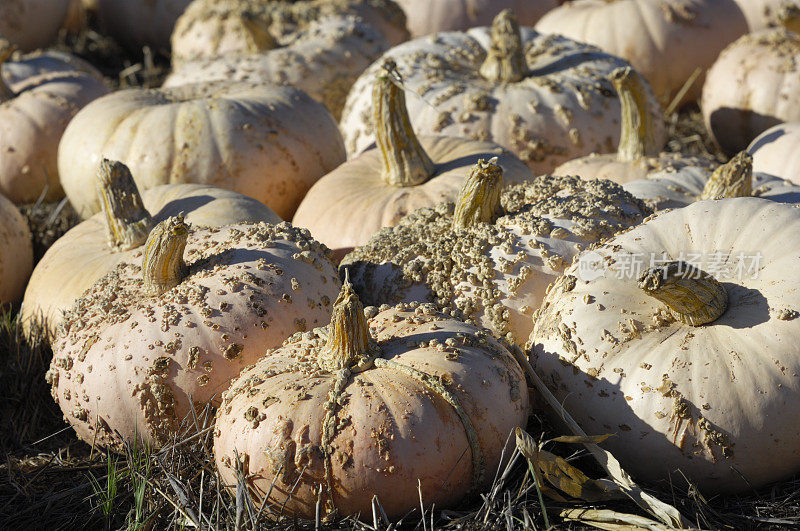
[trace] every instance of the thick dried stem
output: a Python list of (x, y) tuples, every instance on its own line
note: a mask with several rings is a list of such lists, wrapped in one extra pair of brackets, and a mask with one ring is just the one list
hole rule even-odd
[(674, 261), (659, 267), (651, 268), (638, 279), (638, 286), (648, 294), (667, 305), (674, 317), (684, 323), (695, 326), (711, 323), (724, 313), (728, 305), (728, 296), (724, 287), (711, 275), (682, 261)]
[(470, 174), (466, 177), (456, 202), (452, 225), (453, 229), (460, 229), (469, 227), (479, 223), (492, 223), (499, 217), (503, 215), (503, 209), (500, 200), (502, 185), (502, 169), (497, 163), (497, 156), (487, 162), (482, 159), (471, 169)]
[(279, 44), (269, 32), (269, 28), (272, 22), (271, 16), (263, 12), (255, 13), (245, 10), (239, 13), (239, 18), (241, 22), (241, 27), (244, 33), (248, 52), (253, 53), (258, 53), (280, 47)]
[(497, 15), (493, 21), (491, 31), (491, 40), (487, 56), (480, 68), (479, 72), (481, 76), (489, 81), (511, 83), (520, 81), (527, 76), (528, 70), (524, 54), (521, 32), (516, 17), (511, 9), (505, 9)]
[(741, 151), (727, 163), (717, 168), (712, 174), (706, 184), (700, 196), (700, 200), (723, 198), (748, 197), (752, 195), (752, 179), (753, 159), (751, 155), (745, 151)]
[(9, 59), (16, 49), (15, 46), (5, 39), (0, 36), (0, 103), (13, 99), (16, 95), (5, 82), (2, 75), (2, 65)]
[(780, 4), (775, 17), (777, 23), (788, 30), (798, 33), (800, 30), (800, 1), (796, 0), (785, 0)]
[(156, 296), (178, 285), (186, 277), (188, 270), (183, 259), (183, 255), (187, 241), (189, 230), (182, 215), (166, 219), (153, 228), (146, 242), (143, 255), (142, 270), (145, 291), (150, 295)]
[(353, 289), (348, 276), (345, 281), (333, 307), (331, 322), (328, 329), (328, 340), (321, 353), (319, 363), (322, 368), (332, 372), (347, 369), (353, 372), (359, 372), (371, 367), (376, 352), (376, 346), (370, 335), (369, 329), (361, 301)]
[(435, 172), (435, 165), (422, 147), (412, 128), (406, 105), (405, 94), (399, 85), (399, 77), (394, 62), (389, 60), (385, 62), (373, 88), (373, 110), (377, 145), (381, 151), (384, 165), (382, 179), (389, 185), (403, 187), (419, 185), (428, 180)]
[(617, 154), (617, 160), (632, 162), (642, 158), (656, 156), (661, 148), (656, 140), (656, 126), (649, 110), (649, 101), (643, 79), (639, 73), (629, 67), (615, 69), (612, 73), (610, 78), (618, 93), (621, 105), (621, 136)]
[(121, 162), (103, 159), (98, 170), (97, 191), (102, 210), (105, 215), (108, 243), (111, 248), (116, 251), (123, 251), (135, 248), (144, 244), (153, 225), (153, 221), (149, 213), (145, 208), (140, 194), (128, 167)]

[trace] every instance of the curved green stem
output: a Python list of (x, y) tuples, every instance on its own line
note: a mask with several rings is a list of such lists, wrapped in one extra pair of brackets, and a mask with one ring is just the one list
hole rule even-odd
[(612, 73), (610, 78), (618, 93), (621, 105), (621, 135), (617, 155), (617, 160), (633, 162), (644, 157), (656, 156), (660, 150), (656, 137), (655, 123), (649, 111), (649, 102), (643, 78), (632, 67), (616, 68)]

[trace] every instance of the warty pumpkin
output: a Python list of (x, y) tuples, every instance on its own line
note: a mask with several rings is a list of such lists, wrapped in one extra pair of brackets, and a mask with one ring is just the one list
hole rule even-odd
[[(179, 66), (189, 61), (261, 53), (293, 43), (317, 22), (326, 19), (354, 16), (371, 26), (392, 46), (408, 40), (409, 36), (403, 11), (391, 0), (303, 0), (297, 1), (261, 0), (194, 0), (178, 20), (172, 35), (172, 66)], [(324, 49), (337, 42), (337, 25), (324, 25), (318, 32), (327, 33), (328, 40), (317, 40), (317, 47)], [(359, 48), (351, 41), (350, 51), (358, 52)], [(313, 58), (309, 53), (308, 62), (312, 62)]]
[(714, 164), (711, 160), (674, 153), (661, 152), (661, 143), (657, 141), (658, 133), (664, 129), (663, 118), (649, 113), (649, 103), (643, 77), (632, 68), (627, 67), (614, 70), (610, 76), (621, 102), (621, 124), (620, 139), (617, 152), (605, 154), (593, 153), (587, 156), (565, 162), (552, 171), (556, 175), (576, 175), (588, 180), (596, 178), (607, 179), (622, 184), (635, 180), (642, 179), (653, 173), (675, 173), (697, 167), (701, 171), (711, 171)]
[(341, 285), (328, 251), (305, 232), (284, 222), (277, 225), (262, 223), (190, 229), (180, 217), (169, 217), (154, 227), (140, 253), (126, 258), (82, 295), (61, 323), (53, 347), (53, 358), (48, 376), (53, 396), (79, 437), (86, 442), (119, 451), (138, 438), (154, 449), (168, 442), (194, 407), (219, 403), (219, 397), (241, 370), (294, 333), (323, 325), (330, 319), (332, 305)]
[(0, 159), (0, 192), (16, 204), (36, 202), (40, 197), (49, 202), (59, 199), (65, 194), (59, 181), (57, 165), (58, 144), (68, 123), (83, 106), (109, 92), (100, 73), (87, 63), (69, 54), (58, 52), (42, 52), (23, 56), (17, 60), (9, 60), (14, 47), (0, 37)]
[(584, 181), (576, 177), (539, 176), (501, 191), (503, 170), (492, 161), (479, 161), (465, 180), (457, 201), (418, 210), (405, 217), (394, 227), (382, 229), (364, 246), (356, 249), (342, 260), (341, 268), (349, 268), (357, 293), (367, 304), (375, 305), (415, 301), (434, 302), (440, 307), (458, 311), (467, 319), (519, 345), (524, 344), (532, 328), (531, 314), (539, 307), (547, 286), (567, 267), (578, 252), (592, 244), (639, 223), (653, 211), (613, 182), (601, 180)]
[(405, 96), (392, 62), (387, 62), (375, 81), (373, 91), (373, 112), (375, 117), (378, 145), (347, 161), (313, 185), (299, 206), (292, 221), (295, 226), (308, 228), (317, 239), (336, 251), (363, 245), (381, 228), (395, 225), (403, 216), (419, 208), (432, 207), (440, 202), (455, 200), (466, 176), (477, 160), (497, 158), (497, 164), (503, 168), (505, 182), (513, 184), (532, 178), (530, 170), (518, 158), (496, 144), (452, 137), (434, 136), (417, 137), (412, 129), (408, 115)]
[(38, 263), (27, 286), (21, 312), (23, 326), (29, 333), (44, 325), (48, 339), (53, 337), (62, 316), (86, 290), (118, 264), (139, 255), (152, 227), (171, 216), (183, 215), (186, 222), (198, 227), (216, 227), (237, 223), (278, 223), (282, 220), (267, 207), (258, 201), (238, 193), (210, 186), (194, 184), (175, 184), (158, 186), (145, 191), (141, 196), (128, 168), (120, 162), (103, 160), (99, 166), (96, 187), (102, 210), (70, 230), (53, 244)]
[(782, 26), (792, 30), (796, 31), (800, 22), (800, 2), (797, 0), (735, 0), (744, 14), (748, 24), (749, 32), (753, 33), (764, 29)]
[(743, 36), (724, 50), (709, 71), (704, 87), (701, 107), (706, 125), (721, 148), (729, 154), (743, 150), (762, 132), (780, 123), (800, 120), (800, 36), (783, 28), (766, 30)]
[[(695, 101), (700, 95), (705, 70), (712, 65), (723, 48), (747, 32), (746, 19), (734, 0), (576, 0), (556, 8), (546, 14), (536, 25), (537, 31), (564, 35), (575, 40), (595, 45), (606, 52), (624, 58), (646, 78), (664, 107), (679, 95), (683, 102)], [(682, 97), (680, 91), (698, 68), (699, 76)]]
[[(618, 145), (620, 103), (607, 76), (616, 68), (628, 66), (626, 62), (596, 49), (559, 36), (540, 34), (529, 28), (520, 28), (511, 12), (507, 9), (497, 16), (491, 28), (476, 28), (463, 32), (448, 32), (414, 40), (391, 49), (358, 79), (348, 97), (340, 123), (350, 157), (364, 150), (374, 141), (374, 123), (371, 111), (371, 91), (374, 78), (386, 58), (395, 61), (405, 87), (416, 95), (407, 102), (411, 121), (418, 134), (441, 134), (494, 142), (512, 151), (536, 173), (550, 172), (560, 163), (593, 152), (610, 152)], [(651, 112), (658, 116), (661, 111), (651, 91), (647, 89)], [(665, 142), (664, 130), (659, 130), (654, 138), (659, 147)]]
[(100, 210), (94, 184), (96, 169), (102, 158), (121, 161), (129, 167), (141, 191), (161, 184), (194, 182), (237, 191), (263, 202), (284, 219), (290, 219), (303, 196), (315, 181), (345, 160), (344, 146), (336, 123), (324, 107), (299, 90), (284, 86), (220, 83), (201, 84), (162, 89), (132, 89), (120, 91), (96, 100), (79, 112), (66, 129), (59, 147), (59, 171), (64, 190), (78, 213), (85, 218)]
[(532, 363), (566, 409), (588, 433), (616, 433), (604, 444), (637, 480), (652, 482), (683, 482), (683, 475), (705, 495), (748, 491), (800, 471), (800, 449), (797, 443), (800, 413), (796, 406), (800, 388), (800, 294), (796, 276), (786, 273), (800, 269), (800, 209), (759, 198), (738, 198), (694, 203), (686, 207), (663, 213), (585, 253), (551, 287), (539, 313), (530, 340)]
[(642, 200), (654, 210), (680, 208), (699, 200), (740, 197), (759, 197), (783, 203), (800, 203), (800, 187), (789, 181), (763, 174), (753, 174), (753, 158), (746, 152), (740, 152), (727, 163), (712, 171), (702, 166), (690, 166), (677, 171), (663, 171), (650, 174), (647, 178), (631, 181), (623, 185), (624, 189)]
[(12, 202), (0, 194), (0, 306), (17, 303), (21, 298), (33, 266), (33, 255), (32, 236), (26, 220)]
[(0, 35), (15, 46), (24, 51), (32, 51), (36, 49), (45, 47), (55, 41), (61, 27), (67, 16), (71, 0), (3, 0), (0, 4)]
[(236, 469), (244, 470), (248, 493), (259, 507), (268, 499), (290, 514), (305, 518), (369, 514), (374, 495), (389, 518), (395, 520), (419, 505), (420, 498), (440, 509), (451, 506), (490, 483), (501, 461), (510, 431), (527, 421), (528, 399), (524, 376), (514, 357), (488, 334), (438, 311), (430, 303), (364, 308), (346, 281), (334, 307), (330, 326), (295, 335), (244, 371), (225, 394), (215, 422), (214, 457), (223, 480), (234, 492), (238, 485)]
[[(227, 54), (215, 58), (199, 59), (181, 65), (165, 80), (164, 87), (171, 87), (195, 83), (225, 80), (242, 81), (258, 84), (275, 84), (288, 85), (301, 89), (325, 106), (335, 117), (339, 117), (348, 92), (353, 83), (369, 64), (389, 48), (389, 43), (381, 34), (361, 20), (351, 17), (330, 16), (313, 21), (300, 33), (291, 35), (283, 41), (282, 46), (275, 42), (275, 48), (247, 55)], [(186, 38), (192, 42), (197, 40)]]
[(450, 31), (465, 31), (473, 27), (490, 25), (494, 17), (504, 9), (511, 9), (515, 14), (522, 25), (533, 26), (545, 13), (559, 4), (559, 0), (396, 0), (405, 13), (408, 20), (407, 24), (413, 38), (421, 37), (434, 33)]

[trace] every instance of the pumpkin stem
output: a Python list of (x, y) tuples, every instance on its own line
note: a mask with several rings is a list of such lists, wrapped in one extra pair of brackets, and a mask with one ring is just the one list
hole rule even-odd
[(319, 363), (323, 369), (333, 372), (348, 368), (352, 372), (360, 372), (371, 367), (376, 353), (376, 346), (370, 335), (369, 329), (362, 304), (349, 279), (349, 272), (345, 268), (345, 280), (333, 307), (331, 322), (328, 329), (328, 340), (321, 353)]
[(140, 194), (128, 167), (121, 162), (103, 159), (98, 170), (97, 190), (102, 210), (105, 215), (108, 243), (113, 250), (123, 251), (135, 248), (144, 244), (153, 225), (153, 221), (149, 213), (145, 208)]
[(796, 0), (784, 0), (780, 5), (776, 15), (777, 22), (786, 29), (797, 33), (800, 32), (800, 3)]
[(497, 163), (497, 156), (487, 162), (482, 159), (471, 169), (462, 186), (457, 199), (453, 216), (452, 229), (458, 229), (467, 228), (479, 223), (492, 223), (504, 213), (500, 200), (502, 185), (502, 178), (503, 170)]
[(175, 217), (171, 217), (161, 222), (153, 228), (146, 242), (143, 255), (142, 270), (145, 291), (150, 295), (157, 296), (181, 283), (187, 274), (187, 267), (183, 259), (183, 255), (187, 241), (189, 230), (182, 213)]
[(400, 78), (393, 60), (387, 60), (383, 64), (373, 88), (373, 106), (377, 144), (381, 151), (384, 165), (382, 179), (389, 185), (401, 187), (415, 186), (424, 183), (436, 172), (434, 164), (421, 145), (410, 123), (404, 92), (399, 85)]
[(616, 68), (611, 74), (610, 78), (619, 95), (621, 106), (621, 136), (616, 159), (620, 161), (631, 162), (636, 161), (644, 157), (656, 156), (660, 152), (660, 147), (656, 141), (655, 124), (650, 112), (647, 94), (642, 76), (630, 67)]
[(712, 174), (706, 184), (700, 196), (700, 200), (724, 198), (747, 197), (752, 196), (752, 180), (753, 158), (747, 151), (741, 151), (727, 163), (718, 167)]
[(269, 29), (272, 19), (268, 14), (262, 13), (255, 13), (245, 10), (239, 13), (239, 18), (246, 42), (248, 52), (253, 53), (257, 53), (277, 48), (280, 46), (270, 33)]
[(4, 81), (2, 75), (2, 65), (9, 59), (16, 49), (16, 47), (7, 40), (1, 37), (0, 38), (0, 103), (13, 99), (16, 95)]
[(527, 76), (528, 70), (525, 59), (520, 28), (516, 17), (511, 9), (505, 9), (494, 18), (491, 29), (491, 39), (487, 56), (480, 68), (479, 72), (481, 76), (489, 81), (511, 83), (520, 81)]
[(724, 313), (728, 305), (728, 296), (726, 290), (717, 280), (707, 273), (682, 261), (673, 261), (661, 266), (649, 269), (638, 280), (638, 286), (651, 296), (666, 304), (675, 318), (684, 323), (695, 326), (711, 323)]

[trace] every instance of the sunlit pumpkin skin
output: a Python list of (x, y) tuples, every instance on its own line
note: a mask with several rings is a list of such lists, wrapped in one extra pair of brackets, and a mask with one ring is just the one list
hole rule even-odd
[[(566, 409), (587, 432), (617, 434), (603, 443), (636, 479), (649, 482), (682, 482), (682, 473), (706, 495), (747, 491), (800, 471), (800, 448), (797, 444), (800, 412), (796, 406), (800, 387), (800, 318), (800, 296), (796, 276), (786, 273), (800, 269), (800, 209), (759, 198), (737, 198), (700, 202), (656, 216), (644, 224), (614, 238), (582, 258), (604, 266), (605, 275), (582, 276), (580, 260), (552, 286), (542, 306), (531, 339), (531, 361)], [(662, 261), (687, 260), (692, 253), (713, 253), (699, 260), (699, 269), (720, 274), (720, 267), (730, 266), (732, 270), (715, 288), (710, 281), (684, 281), (684, 298), (674, 298), (685, 306), (677, 313), (638, 286), (638, 276), (650, 267), (650, 256)], [(722, 288), (726, 294), (727, 310), (706, 325), (692, 326), (677, 319), (715, 308), (712, 317), (725, 307), (717, 302)], [(631, 270), (631, 256), (643, 257), (638, 273)], [(713, 252), (731, 253), (714, 267)], [(701, 304), (698, 295), (715, 301), (713, 305)], [(745, 268), (741, 276), (735, 271), (737, 260)], [(749, 259), (760, 252), (761, 260)]]
[(33, 254), (32, 237), (26, 220), (12, 202), (7, 199), (0, 194), (0, 307), (6, 304), (18, 302), (21, 298), (26, 284), (33, 268)]
[(21, 50), (30, 51), (45, 47), (57, 39), (59, 30), (67, 15), (71, 0), (3, 0), (0, 4), (0, 35)]
[[(378, 70), (387, 58), (395, 61), (404, 86), (414, 95), (408, 99), (409, 114), (416, 132), (421, 135), (439, 134), (494, 142), (510, 150), (527, 164), (534, 173), (547, 173), (563, 162), (593, 152), (611, 152), (619, 142), (620, 103), (607, 76), (616, 68), (627, 66), (626, 62), (589, 46), (558, 36), (540, 34), (529, 28), (517, 28), (512, 16), (503, 11), (495, 20), (493, 27), (474, 28), (465, 32), (449, 32), (414, 40), (391, 49), (359, 78), (348, 97), (340, 123), (349, 156), (362, 152), (374, 142), (374, 125), (371, 115), (371, 87)], [(652, 114), (661, 114), (658, 102), (647, 88)], [(659, 148), (665, 143), (663, 128), (658, 134)], [(500, 52), (504, 45), (509, 53)], [(496, 43), (492, 45), (493, 30)]]
[[(340, 267), (348, 269), (356, 289), (365, 303), (376, 305), (415, 301), (431, 301), (443, 308), (459, 311), (467, 319), (490, 330), (496, 335), (523, 346), (533, 327), (531, 316), (539, 306), (549, 283), (559, 276), (581, 249), (639, 223), (653, 211), (611, 181), (583, 181), (577, 177), (559, 177), (544, 175), (495, 193), (499, 208), (488, 206), (484, 220), (462, 225), (457, 221), (461, 206), (470, 202), (462, 193), (456, 202), (441, 203), (434, 208), (423, 208), (408, 215), (395, 226), (381, 230), (365, 245), (345, 256)], [(490, 177), (500, 171), (496, 165), (479, 163), (467, 179), (462, 190), (469, 190), (475, 177)]]
[(381, 34), (361, 20), (350, 17), (326, 17), (310, 23), (305, 31), (290, 36), (281, 47), (249, 54), (224, 54), (218, 57), (199, 59), (180, 64), (177, 68), (165, 81), (164, 86), (171, 87), (194, 83), (226, 80), (243, 81), (258, 84), (272, 84), (289, 85), (304, 91), (327, 108), (335, 117), (339, 117), (350, 89), (357, 78), (372, 62), (390, 47), (389, 42)]
[(597, 46), (604, 51), (628, 60), (650, 83), (657, 96), (664, 106), (668, 105), (699, 67), (700, 76), (681, 100), (685, 103), (699, 98), (705, 70), (712, 65), (723, 48), (747, 32), (746, 19), (734, 0), (577, 0), (565, 4), (547, 13), (536, 25), (537, 32), (558, 34)]
[(724, 50), (708, 73), (703, 92), (702, 109), (706, 125), (721, 148), (730, 154), (743, 150), (762, 132), (780, 123), (800, 120), (800, 36), (781, 28), (767, 30), (743, 36)]
[(441, 201), (455, 201), (467, 175), (478, 160), (497, 158), (497, 164), (503, 168), (504, 182), (510, 184), (522, 182), (532, 177), (530, 170), (516, 157), (496, 144), (460, 138), (426, 136), (418, 139), (410, 125), (403, 89), (396, 84), (390, 64), (376, 79), (373, 91), (373, 108), (378, 126), (378, 146), (362, 153), (320, 179), (308, 192), (292, 220), (294, 225), (307, 228), (320, 241), (335, 251), (363, 245), (381, 228), (395, 225), (406, 214), (423, 207), (433, 207)]
[(790, 181), (767, 175), (753, 173), (753, 158), (746, 152), (741, 152), (728, 163), (712, 171), (706, 166), (688, 166), (676, 171), (664, 171), (652, 173), (645, 178), (626, 183), (623, 188), (643, 201), (654, 210), (680, 208), (700, 200), (727, 197), (760, 197), (781, 203), (800, 204), (800, 187)]
[[(292, 337), (242, 373), (225, 394), (217, 416), (214, 443), (215, 459), (224, 484), (236, 491), (237, 453), (247, 479), (248, 491), (257, 507), (269, 493), (269, 501), (283, 507), (286, 513), (308, 519), (314, 519), (318, 494), (321, 487), (320, 517), (334, 512), (339, 517), (370, 514), (373, 495), (392, 522), (420, 505), (419, 499), (443, 509), (491, 484), (512, 429), (527, 421), (528, 398), (523, 373), (511, 354), (487, 333), (436, 311), (431, 304), (362, 309), (360, 303), (345, 315), (350, 320), (361, 318), (358, 329), (351, 324), (328, 327)], [(364, 349), (349, 348), (355, 355), (344, 364), (327, 350), (343, 330), (358, 332)]]
[[(21, 314), (23, 326), (31, 332), (36, 324), (45, 326), (48, 337), (53, 337), (62, 316), (86, 290), (118, 264), (141, 253), (140, 244), (128, 249), (115, 249), (108, 243), (106, 212), (99, 212), (70, 230), (53, 244), (38, 263), (26, 288)], [(254, 223), (263, 222), (278, 223), (282, 220), (264, 204), (235, 192), (204, 185), (190, 184), (161, 185), (142, 193), (143, 205), (152, 216), (152, 225), (179, 214), (184, 213), (186, 222), (196, 227), (217, 227), (241, 222)]]
[[(322, 326), (330, 320), (331, 308), (341, 285), (327, 249), (290, 224), (238, 224), (206, 229), (190, 229), (178, 218), (169, 218), (153, 229), (146, 244), (111, 270), (79, 299), (61, 323), (53, 348), (54, 355), (48, 375), (53, 396), (79, 437), (87, 443), (119, 451), (138, 438), (155, 449), (169, 441), (194, 406), (202, 408), (209, 400), (218, 405), (221, 394), (240, 371), (295, 332)], [(181, 258), (181, 237), (185, 246), (186, 265)]]
[[(190, 61), (265, 52), (275, 48), (290, 45), (323, 19), (357, 17), (376, 31), (392, 46), (408, 40), (409, 36), (402, 10), (392, 0), (312, 0), (290, 1), (262, 0), (194, 0), (177, 21), (172, 37), (172, 66), (179, 66)], [(315, 31), (329, 33), (327, 42), (318, 38), (316, 46), (326, 48), (337, 43), (336, 32), (341, 30), (335, 25), (328, 24)], [(350, 51), (358, 51), (358, 43), (350, 41)]]
[(434, 33), (450, 31), (465, 31), (474, 27), (491, 25), (493, 18), (504, 9), (512, 9), (522, 25), (533, 26), (544, 14), (558, 5), (558, 0), (395, 0), (406, 13), (408, 27), (413, 39)]
[(753, 170), (757, 173), (789, 180), (796, 184), (800, 184), (800, 122), (789, 122), (769, 128), (753, 140), (747, 150), (753, 157)]
[(12, 50), (0, 41), (0, 67), (2, 71), (0, 85), (0, 153), (0, 192), (16, 204), (36, 202), (42, 195), (45, 201), (56, 201), (64, 196), (57, 167), (57, 153), (60, 140), (67, 125), (82, 107), (109, 92), (99, 72), (86, 62), (68, 54), (59, 52), (34, 53), (14, 61), (7, 61)]
[(168, 50), (170, 43), (170, 37), (177, 20), (192, 0), (96, 0), (97, 11), (101, 25), (105, 32), (132, 51), (140, 53), (144, 46), (159, 50)]
[(798, 16), (800, 13), (800, 2), (797, 0), (735, 0), (744, 14), (748, 24), (749, 32), (753, 33), (764, 29), (782, 26), (797, 31)]
[(303, 196), (315, 181), (345, 160), (344, 148), (336, 123), (324, 107), (299, 90), (287, 87), (218, 83), (149, 90), (135, 89), (120, 91), (97, 100), (82, 110), (68, 126), (59, 148), (59, 171), (64, 190), (78, 213), (85, 219), (99, 210), (94, 184), (96, 169), (102, 158), (121, 161), (129, 167), (141, 191), (163, 184), (193, 182), (237, 191), (263, 202), (284, 219), (290, 219)]

